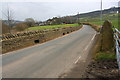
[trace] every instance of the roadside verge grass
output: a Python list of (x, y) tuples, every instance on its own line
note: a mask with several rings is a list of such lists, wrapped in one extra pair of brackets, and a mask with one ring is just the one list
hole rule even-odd
[(90, 22), (88, 23), (94, 24), (100, 26), (104, 23), (105, 20), (108, 20), (113, 24), (111, 25), (120, 30), (120, 25), (119, 27), (120, 19), (119, 20), (120, 13), (114, 13), (112, 14), (103, 14), (103, 18), (101, 23), (100, 16), (92, 17), (86, 17), (81, 19), (81, 22)]
[[(118, 19), (114, 19), (112, 20), (108, 20), (113, 24), (111, 25), (120, 30), (120, 27), (118, 23), (119, 20)], [(102, 22), (102, 25), (104, 21), (100, 22), (101, 21), (93, 21), (95, 22), (90, 22), (90, 23), (100, 26), (101, 24)]]
[(111, 59), (116, 59), (116, 57), (115, 53), (110, 53), (104, 52), (100, 52), (96, 54), (95, 59), (96, 60), (105, 60), (108, 59), (106, 60)]
[(67, 24), (55, 25), (51, 25), (43, 26), (31, 27), (26, 30), (34, 30), (47, 29), (55, 28), (64, 27), (70, 27), (75, 26), (79, 26), (79, 24), (75, 23), (77, 24)]

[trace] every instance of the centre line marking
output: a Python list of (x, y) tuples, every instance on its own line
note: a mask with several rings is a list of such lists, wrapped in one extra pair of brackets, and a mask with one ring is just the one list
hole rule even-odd
[(89, 46), (89, 44), (84, 50), (86, 51)]
[[(84, 51), (88, 49), (89, 46), (94, 39), (96, 35), (96, 31), (90, 42), (84, 50)], [(75, 64), (78, 63), (78, 62), (81, 57), (81, 55), (75, 62)]]
[(95, 33), (92, 39), (90, 40), (94, 40), (96, 33)]
[(78, 62), (81, 57), (81, 55), (75, 62), (75, 64)]
[(90, 42), (84, 50), (85, 51), (86, 51), (93, 40), (94, 40), (96, 33), (95, 33)]

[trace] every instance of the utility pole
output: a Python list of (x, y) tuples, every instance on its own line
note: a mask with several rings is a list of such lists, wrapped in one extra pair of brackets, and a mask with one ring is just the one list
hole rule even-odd
[(102, 0), (101, 1), (101, 28), (102, 26)]
[(79, 11), (78, 13), (78, 24), (79, 22)]
[(101, 41), (101, 51), (102, 49), (103, 38), (102, 27), (102, 0), (101, 1), (101, 11), (100, 18), (101, 24), (100, 31), (101, 35), (102, 33), (101, 38), (102, 36)]

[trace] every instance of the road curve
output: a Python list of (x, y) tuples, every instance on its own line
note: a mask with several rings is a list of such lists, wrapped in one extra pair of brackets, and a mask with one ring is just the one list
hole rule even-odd
[(2, 77), (5, 78), (58, 78), (59, 76), (60, 75), (66, 71), (68, 71), (80, 60), (85, 60), (86, 58), (93, 41), (96, 33), (96, 31), (89, 26), (88, 25), (84, 25), (80, 30), (74, 32), (57, 39), (49, 41), (45, 43), (40, 44), (30, 47), (12, 52), (7, 53), (2, 56)]

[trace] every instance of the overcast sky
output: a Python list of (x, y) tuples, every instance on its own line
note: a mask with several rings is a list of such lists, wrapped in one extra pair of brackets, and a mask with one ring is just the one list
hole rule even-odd
[[(9, 3), (8, 0), (3, 0), (2, 2), (1, 0), (0, 7), (1, 12), (0, 14), (0, 18), (5, 19), (4, 15), (2, 15), (2, 12), (4, 12), (5, 14), (7, 6), (14, 12), (14, 19), (17, 20), (22, 20), (22, 21), (26, 19), (24, 18), (32, 18), (39, 21), (43, 21), (56, 16), (61, 16), (74, 15), (78, 13), (78, 12), (81, 13), (92, 12), (90, 11), (100, 10), (100, 1), (102, 0), (19, 0), (21, 1), (17, 0), (9, 0)], [(103, 9), (105, 9), (110, 8), (114, 6), (118, 6), (118, 1), (120, 0), (103, 0)]]

